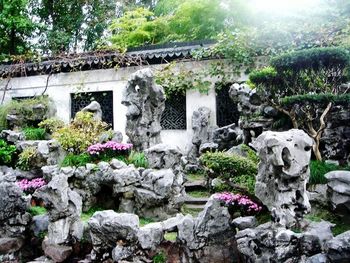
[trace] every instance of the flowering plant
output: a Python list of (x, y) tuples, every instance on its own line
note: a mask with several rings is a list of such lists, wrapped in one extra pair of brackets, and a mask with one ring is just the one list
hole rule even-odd
[(17, 182), (17, 184), (22, 190), (24, 192), (28, 194), (33, 193), (36, 189), (40, 188), (48, 183), (42, 178), (36, 178), (31, 180), (25, 179), (23, 179)]
[(126, 159), (130, 149), (132, 148), (132, 144), (119, 143), (114, 141), (109, 141), (105, 143), (99, 143), (92, 145), (88, 147), (87, 151), (90, 155), (92, 157), (99, 160), (104, 160), (106, 161), (112, 159), (110, 158)]
[(228, 192), (224, 192), (222, 193), (218, 193), (214, 195), (214, 198), (222, 202), (231, 210), (240, 212), (242, 216), (255, 214), (261, 211), (262, 207), (253, 201), (248, 197), (244, 195), (239, 194), (235, 194)]

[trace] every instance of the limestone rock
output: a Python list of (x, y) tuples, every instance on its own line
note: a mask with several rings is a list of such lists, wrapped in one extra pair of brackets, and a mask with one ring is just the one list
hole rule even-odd
[(330, 259), (331, 262), (339, 262), (341, 263), (350, 262), (350, 231), (348, 231), (341, 234), (330, 240), (325, 244), (326, 248), (327, 254)]
[(24, 140), (24, 136), (23, 132), (19, 132), (10, 130), (2, 130), (0, 134), (0, 138), (1, 138), (8, 142), (16, 144), (18, 141), (20, 141)]
[(45, 215), (39, 215), (35, 216), (32, 218), (32, 222), (31, 229), (36, 237), (40, 237), (40, 234), (43, 233), (48, 230), (49, 220), (49, 219), (48, 215), (44, 214)]
[(45, 255), (52, 259), (55, 262), (64, 262), (72, 253), (72, 247), (68, 246), (51, 244), (45, 240), (44, 240), (43, 244), (43, 248)]
[(140, 228), (137, 234), (138, 240), (140, 245), (142, 249), (151, 249), (155, 250), (163, 240), (163, 229), (161, 224), (159, 223), (150, 223), (152, 224), (148, 224), (145, 226)]
[(335, 209), (346, 214), (350, 213), (350, 171), (334, 171), (327, 173), (325, 176), (328, 182), (327, 184), (328, 188), (328, 195), (332, 205), (333, 209)]
[(178, 171), (181, 170), (181, 165), (179, 168), (179, 166), (181, 162), (182, 154), (179, 148), (178, 147), (165, 144), (157, 144), (145, 150), (145, 154), (147, 158), (149, 164), (149, 168), (156, 169), (173, 169)]
[(257, 226), (257, 221), (255, 217), (253, 216), (247, 216), (245, 217), (241, 217), (235, 218), (232, 222), (233, 225), (240, 230), (242, 230), (248, 228), (252, 228)]
[(139, 219), (137, 215), (133, 214), (121, 213), (117, 213), (112, 210), (107, 210), (103, 211), (97, 212), (89, 219), (88, 224), (90, 228), (90, 232), (93, 248), (97, 254), (101, 254), (114, 248), (119, 240), (127, 242), (135, 242), (137, 239), (137, 234), (139, 230)]
[(306, 189), (306, 185), (309, 178), (309, 163), (313, 141), (306, 133), (301, 130), (292, 129), (286, 132), (274, 132), (268, 131), (259, 136), (252, 145), (258, 152), (260, 159), (258, 174), (256, 178), (255, 193), (258, 198), (266, 205), (271, 212), (273, 219), (278, 225), (290, 227), (295, 224), (296, 220), (300, 218), (311, 209)]
[(94, 119), (97, 121), (101, 121), (102, 119), (102, 111), (101, 106), (97, 101), (93, 101), (87, 106), (85, 107), (80, 111), (85, 112), (89, 112), (93, 113)]
[(165, 107), (165, 94), (163, 88), (155, 83), (152, 70), (148, 68), (137, 71), (133, 74), (128, 81), (126, 88), (123, 94), (122, 104), (127, 107), (127, 112), (126, 116), (127, 120), (126, 127), (126, 133), (132, 143), (135, 150), (141, 151), (146, 149), (161, 142), (160, 133), (161, 129), (160, 120)]
[(222, 151), (223, 150), (227, 150), (243, 142), (242, 132), (240, 128), (235, 124), (230, 124), (230, 125), (215, 129), (214, 132), (213, 136), (213, 140), (218, 146), (218, 150)]

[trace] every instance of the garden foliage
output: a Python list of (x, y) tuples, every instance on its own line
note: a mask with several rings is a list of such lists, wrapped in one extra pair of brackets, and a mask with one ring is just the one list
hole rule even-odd
[(14, 157), (16, 153), (16, 147), (13, 145), (8, 144), (7, 142), (2, 139), (0, 139), (0, 165), (11, 165), (14, 161)]
[(52, 134), (61, 128), (65, 127), (64, 126), (64, 122), (61, 120), (57, 118), (49, 118), (42, 121), (38, 124), (39, 127), (45, 129), (46, 133), (51, 134)]

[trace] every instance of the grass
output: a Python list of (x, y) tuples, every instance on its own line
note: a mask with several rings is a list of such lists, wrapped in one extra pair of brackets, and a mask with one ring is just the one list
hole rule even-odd
[(144, 218), (142, 217), (138, 220), (140, 221), (140, 225), (141, 227), (151, 223), (152, 223), (156, 222), (152, 219), (150, 218)]
[(46, 134), (46, 133), (45, 129), (41, 128), (27, 127), (28, 128), (24, 128), (23, 131), (25, 135), (26, 140), (45, 140)]
[(194, 217), (196, 217), (202, 210), (203, 209), (195, 208), (190, 208), (186, 205), (183, 205), (181, 208), (181, 213), (185, 214), (183, 215), (189, 214), (193, 216)]
[(93, 207), (91, 208), (86, 212), (83, 212), (81, 215), (81, 219), (84, 223), (88, 221), (93, 215), (94, 213), (98, 211), (101, 211), (106, 210), (100, 207)]
[(209, 197), (212, 195), (206, 190), (196, 190), (194, 191), (188, 191), (187, 194), (192, 197), (195, 198), (202, 198)]
[(168, 232), (164, 234), (164, 239), (168, 241), (176, 241), (177, 236), (177, 232)]
[(344, 166), (344, 167), (336, 165), (337, 164), (328, 163), (321, 161), (312, 160), (310, 163), (310, 178), (309, 183), (310, 185), (317, 184), (324, 184), (328, 183), (324, 175), (329, 172), (331, 171), (338, 170), (350, 170), (350, 166)]
[(328, 221), (336, 225), (336, 226), (332, 228), (332, 232), (335, 236), (347, 231), (350, 230), (350, 224), (345, 223), (340, 216), (338, 216), (330, 211), (323, 209), (321, 210), (313, 211), (309, 214), (305, 216), (305, 218), (315, 222), (319, 222), (322, 220)]
[(197, 181), (204, 180), (206, 179), (204, 174), (200, 173), (196, 173), (194, 174), (188, 174), (187, 177), (188, 181)]
[(32, 216), (41, 215), (46, 214), (47, 212), (47, 211), (44, 207), (38, 206), (33, 206), (29, 208), (28, 211)]

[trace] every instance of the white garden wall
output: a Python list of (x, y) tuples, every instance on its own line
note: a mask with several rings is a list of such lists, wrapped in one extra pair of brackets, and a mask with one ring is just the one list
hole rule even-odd
[[(114, 129), (122, 132), (125, 138), (126, 107), (121, 104), (122, 94), (130, 75), (143, 67), (128, 67), (117, 69), (106, 69), (54, 74), (50, 76), (46, 93), (53, 101), (57, 110), (57, 117), (67, 122), (72, 118), (71, 113), (71, 94), (80, 92), (113, 91), (113, 107), (114, 123)], [(180, 146), (178, 147), (185, 152), (187, 146), (191, 141), (192, 133), (191, 120), (193, 111), (202, 106), (212, 109), (211, 124), (216, 125), (216, 99), (213, 87), (208, 94), (201, 94), (197, 91), (188, 91), (186, 95), (186, 108), (187, 130), (163, 130), (161, 135), (164, 143)], [(35, 76), (15, 78), (11, 79), (8, 85), (8, 90), (5, 95), (5, 101), (9, 100), (14, 97), (21, 97), (38, 95), (42, 94), (45, 89), (48, 75)], [(209, 61), (203, 61), (201, 62), (183, 62), (181, 66), (195, 70), (201, 70), (208, 65)], [(6, 81), (0, 82), (0, 91), (3, 92)], [(244, 80), (247, 76), (242, 76), (239, 81)], [(149, 66), (155, 68), (160, 67), (160, 65)]]

